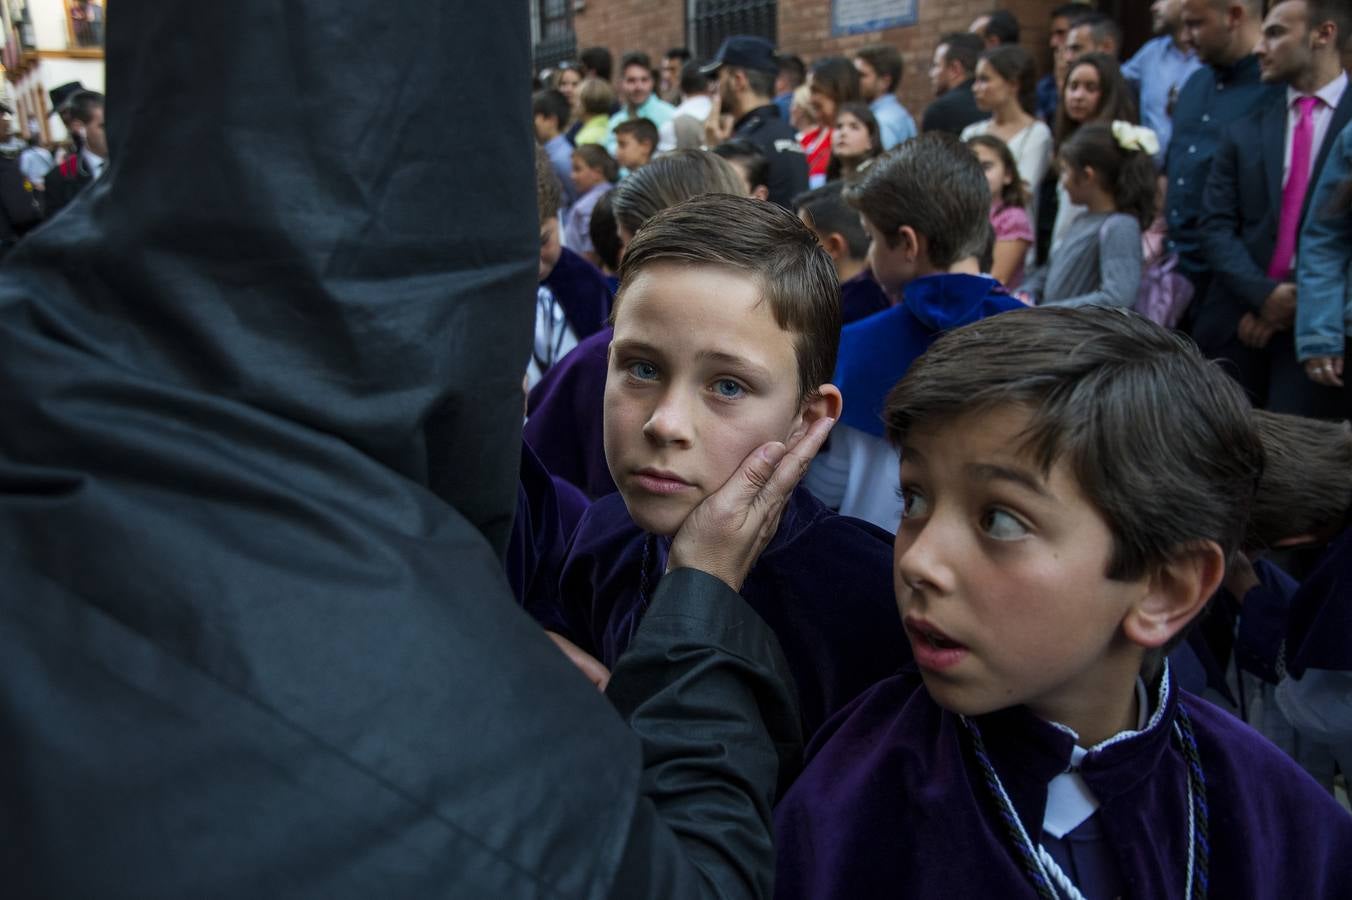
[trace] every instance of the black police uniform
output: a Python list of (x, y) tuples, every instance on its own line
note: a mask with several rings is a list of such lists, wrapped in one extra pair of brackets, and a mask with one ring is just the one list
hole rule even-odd
[(781, 118), (779, 108), (773, 103), (768, 103), (750, 111), (735, 123), (732, 138), (747, 140), (759, 147), (769, 162), (769, 199), (787, 208), (791, 208), (793, 198), (808, 188), (808, 169), (807, 158), (792, 126)]

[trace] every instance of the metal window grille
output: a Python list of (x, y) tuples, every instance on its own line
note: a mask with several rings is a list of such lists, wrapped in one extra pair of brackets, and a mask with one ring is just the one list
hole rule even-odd
[(536, 0), (535, 8), (538, 25), (534, 50), (534, 63), (536, 71), (575, 58), (577, 49), (572, 17), (573, 0)]
[(698, 58), (710, 58), (716, 53), (720, 44), (726, 37), (736, 34), (759, 36), (777, 44), (777, 0), (690, 0), (688, 7), (687, 38), (692, 53)]

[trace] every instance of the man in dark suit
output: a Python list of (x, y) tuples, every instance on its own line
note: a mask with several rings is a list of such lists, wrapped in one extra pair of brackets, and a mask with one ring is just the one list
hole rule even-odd
[(965, 32), (958, 32), (943, 36), (936, 48), (929, 75), (937, 97), (925, 110), (922, 120), (922, 131), (943, 131), (958, 135), (967, 126), (988, 117), (988, 113), (981, 111), (976, 105), (972, 91), (977, 60), (986, 47), (980, 36)]
[(1263, 82), (1285, 87), (1228, 129), (1216, 155), (1203, 195), (1201, 233), (1204, 255), (1213, 273), (1209, 289), (1193, 325), (1194, 338), (1210, 356), (1227, 361), (1256, 404), (1283, 413), (1336, 417), (1341, 410), (1338, 391), (1309, 382), (1295, 357), (1292, 330), (1296, 303), (1294, 264), (1299, 226), (1330, 145), (1352, 116), (1352, 101), (1346, 94), (1348, 79), (1341, 62), (1341, 49), (1352, 26), (1347, 5), (1339, 0), (1283, 0), (1268, 12), (1256, 50)]
[(52, 216), (65, 206), (89, 184), (100, 176), (108, 160), (108, 146), (104, 123), (104, 96), (98, 92), (84, 91), (70, 99), (68, 115), (69, 128), (80, 149), (48, 174), (45, 186), (46, 215)]

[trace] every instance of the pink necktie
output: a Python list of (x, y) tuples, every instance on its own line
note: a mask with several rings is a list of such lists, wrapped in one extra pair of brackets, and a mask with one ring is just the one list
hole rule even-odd
[(1284, 281), (1290, 279), (1302, 208), (1310, 176), (1310, 166), (1314, 132), (1313, 112), (1320, 99), (1314, 95), (1297, 98), (1298, 117), (1292, 136), (1289, 172), (1283, 191), (1276, 245), (1267, 273), (1270, 278)]

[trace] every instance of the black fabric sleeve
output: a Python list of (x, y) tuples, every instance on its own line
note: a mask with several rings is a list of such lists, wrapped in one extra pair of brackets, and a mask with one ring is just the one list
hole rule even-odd
[(607, 693), (642, 742), (644, 763), (640, 795), (611, 896), (618, 898), (659, 897), (759, 898), (772, 895), (774, 864), (771, 811), (780, 777), (797, 769), (802, 740), (792, 682), (775, 636), (738, 594), (714, 577), (693, 569), (678, 569), (664, 576), (629, 650), (617, 663)]

